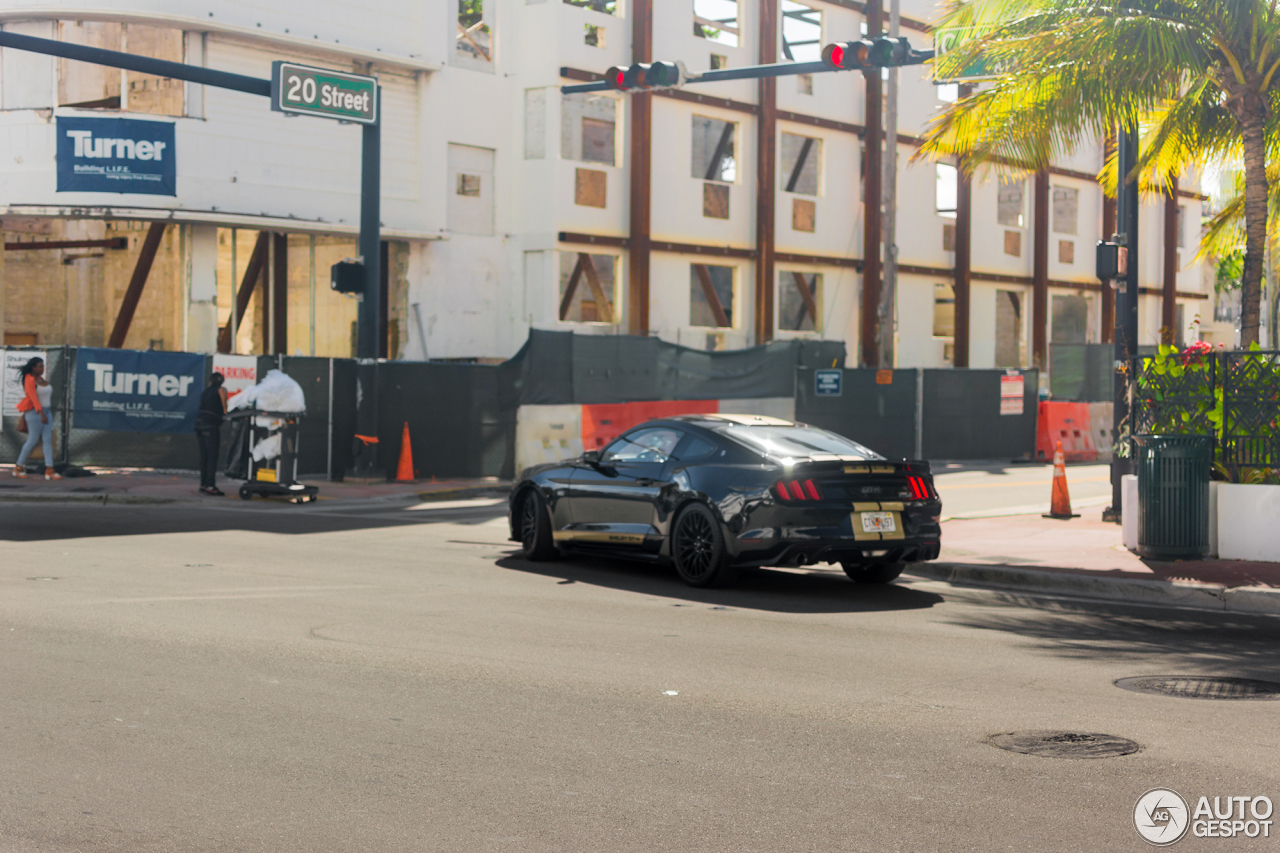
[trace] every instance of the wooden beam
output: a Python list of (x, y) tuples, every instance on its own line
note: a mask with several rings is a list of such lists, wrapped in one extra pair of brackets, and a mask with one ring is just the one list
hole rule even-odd
[(736, 101), (725, 98), (677, 89), (654, 90), (653, 95), (682, 101), (755, 115), (759, 115), (759, 105)]
[[(242, 322), (255, 286), (262, 273), (266, 258), (267, 248), (267, 232), (259, 232), (258, 236), (243, 278), (237, 290), (234, 307), (236, 321), (234, 325), (238, 328)], [(230, 353), (232, 323), (229, 323), (220, 330), (218, 345), (219, 352)]]
[(274, 233), (273, 237), (274, 243), (272, 255), (273, 266), (271, 308), (273, 333), (272, 352), (276, 354), (288, 354), (288, 325), (287, 321), (288, 299), (288, 235), (283, 233)]
[(597, 308), (598, 320), (607, 323), (613, 323), (612, 305), (600, 282), (594, 263), (590, 255), (585, 253), (579, 253), (579, 263), (582, 267), (593, 295)]
[(1033, 365), (1041, 371), (1048, 368), (1048, 279), (1050, 211), (1050, 176), (1046, 169), (1036, 173), (1034, 184), (1032, 337)]
[(128, 238), (123, 237), (98, 240), (31, 241), (33, 242), (6, 242), (3, 248), (7, 251), (26, 251), (72, 249), (87, 248), (128, 249)]
[[(755, 344), (763, 344), (773, 339), (775, 326), (775, 259), (777, 180), (776, 167), (777, 143), (777, 78), (760, 78), (758, 84), (759, 119), (757, 123), (756, 159), (757, 163), (756, 246), (758, 255), (755, 266), (754, 310)], [(778, 0), (759, 0), (759, 61), (761, 65), (776, 63), (780, 21)]]
[[(801, 297), (803, 308), (813, 320), (814, 328), (818, 329), (818, 309), (814, 293), (809, 286), (804, 273), (793, 271), (792, 276)], [(797, 327), (801, 324), (797, 322)]]
[[(629, 97), (631, 113), (630, 145), (631, 149), (629, 229), (630, 233), (627, 324), (630, 334), (647, 336), (649, 332), (652, 146), (652, 94), (637, 94)], [(632, 62), (652, 62), (653, 40), (653, 0), (634, 0), (629, 11), (632, 16)]]
[(1165, 195), (1164, 220), (1163, 272), (1161, 338), (1163, 343), (1171, 345), (1176, 344), (1176, 292), (1178, 265), (1177, 226), (1179, 206), (1178, 199), (1178, 181), (1176, 176), (1172, 176), (1169, 192)]
[[(882, 189), (883, 166), (882, 153), (882, 129), (883, 89), (880, 68), (864, 72), (866, 124), (863, 187), (864, 259), (860, 308), (860, 346), (862, 367), (879, 367), (879, 308), (881, 295)], [(866, 10), (867, 38), (877, 39), (882, 31), (882, 0), (872, 0)]]
[[(1116, 290), (1109, 285), (1101, 288), (1101, 343), (1114, 344), (1115, 324)], [(1104, 195), (1103, 204), (1102, 241), (1110, 241), (1116, 232), (1117, 210), (1117, 201), (1114, 195)], [(1116, 137), (1112, 132), (1104, 141), (1104, 161), (1109, 159), (1115, 151)]]
[(166, 228), (166, 222), (152, 222), (146, 235), (129, 284), (119, 309), (115, 323), (107, 344), (108, 348), (122, 348), (124, 343)]
[(559, 316), (560, 321), (568, 321), (568, 311), (570, 307), (583, 271), (583, 259), (589, 256), (580, 252), (575, 266), (568, 282), (560, 303)]
[(816, 255), (785, 252), (775, 252), (775, 261), (779, 263), (794, 263), (851, 268), (860, 272), (862, 265), (862, 260), (858, 258)]
[(727, 327), (731, 325), (709, 275), (709, 271), (705, 264), (692, 264), (693, 268), (698, 278), (709, 306), (712, 312), (718, 327)]
[(743, 249), (725, 246), (710, 246), (662, 241), (652, 241), (650, 245), (652, 251), (668, 252), (680, 254), (689, 254), (755, 260), (759, 254), (753, 249)]

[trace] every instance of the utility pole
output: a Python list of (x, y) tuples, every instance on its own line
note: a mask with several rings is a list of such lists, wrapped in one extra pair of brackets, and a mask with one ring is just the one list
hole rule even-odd
[[(883, 232), (884, 246), (883, 280), (879, 310), (880, 328), (880, 368), (892, 369), (895, 364), (897, 259), (896, 228), (898, 104), (899, 86), (899, 68), (894, 66), (888, 69), (887, 101), (885, 112), (885, 149), (883, 194), (884, 204)], [(889, 38), (899, 38), (900, 0), (890, 0)]]

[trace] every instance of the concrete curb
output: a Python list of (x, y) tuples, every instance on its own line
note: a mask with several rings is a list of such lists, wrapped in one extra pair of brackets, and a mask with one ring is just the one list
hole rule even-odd
[(909, 565), (906, 575), (960, 585), (1046, 593), (1115, 601), (1259, 614), (1280, 614), (1280, 589), (1264, 587), (1228, 587), (1212, 584), (1110, 577), (1070, 572), (1049, 572), (994, 565), (939, 563), (917, 563)]
[[(135, 496), (106, 493), (86, 494), (51, 493), (18, 495), (0, 493), (0, 502), (25, 503), (73, 503), (124, 504), (169, 504), (188, 501), (187, 499), (167, 498), (151, 496)], [(197, 503), (197, 499), (192, 499), (188, 502)]]

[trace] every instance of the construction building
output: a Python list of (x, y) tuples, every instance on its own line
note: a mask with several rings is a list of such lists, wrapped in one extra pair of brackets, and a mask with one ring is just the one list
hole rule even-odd
[[(135, 53), (267, 79), (275, 59), (377, 76), (382, 87), (383, 302), (380, 349), (387, 358), (497, 360), (514, 354), (532, 328), (647, 335), (698, 348), (729, 350), (793, 336), (845, 341), (850, 365), (1013, 367), (1044, 365), (1050, 344), (1110, 341), (1114, 300), (1093, 275), (1093, 245), (1114, 230), (1114, 211), (1094, 179), (1103, 162), (1103, 142), (1039, 174), (990, 173), (965, 182), (951, 163), (909, 162), (922, 131), (959, 89), (934, 83), (929, 65), (898, 70), (895, 277), (877, 245), (886, 223), (868, 199), (882, 196), (880, 154), (866, 145), (885, 126), (887, 75), (838, 72), (704, 84), (640, 95), (561, 93), (562, 85), (598, 79), (608, 67), (655, 59), (682, 60), (691, 71), (817, 58), (822, 45), (888, 29), (890, 14), (851, 0), (362, 0), (248, 5), (217, 0), (90, 0), (71, 15), (52, 0), (0, 13), (3, 30)], [(358, 253), (360, 133), (337, 122), (272, 113), (266, 98), (5, 48), (0, 51), (0, 203), (4, 241), (0, 305), (5, 343), (352, 356), (357, 302), (328, 288), (329, 265)], [(1176, 196), (1146, 199), (1142, 210), (1140, 344), (1156, 343), (1164, 326), (1191, 340), (1212, 288), (1192, 261), (1203, 201), (1194, 176), (1183, 176)], [(172, 124), (174, 183), (169, 193), (83, 191), (64, 181), (72, 119), (115, 118)], [(936, 8), (923, 0), (902, 0), (900, 34), (927, 49)], [(875, 306), (891, 286), (891, 342), (881, 341)]]

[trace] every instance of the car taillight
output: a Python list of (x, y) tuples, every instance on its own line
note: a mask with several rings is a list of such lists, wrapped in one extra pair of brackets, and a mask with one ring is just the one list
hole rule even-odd
[(774, 489), (776, 496), (784, 500), (800, 501), (815, 500), (823, 500), (820, 490), (812, 479), (803, 480), (779, 481), (775, 484)]
[(931, 492), (928, 483), (924, 478), (917, 476), (909, 476), (908, 481), (911, 488), (914, 499), (921, 500), (928, 500), (931, 496)]

